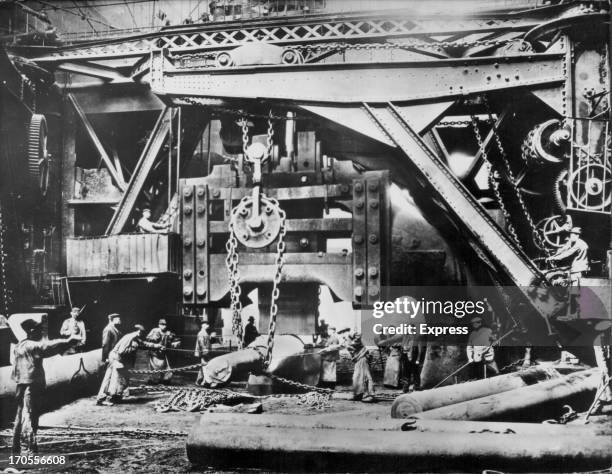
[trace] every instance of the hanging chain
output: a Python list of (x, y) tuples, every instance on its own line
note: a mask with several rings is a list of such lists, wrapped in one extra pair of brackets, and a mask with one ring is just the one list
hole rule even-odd
[(268, 116), (267, 142), (266, 149), (266, 155), (268, 159), (271, 159), (272, 155), (273, 140), (274, 134), (273, 122), (272, 121), (273, 119), (272, 110), (270, 110)]
[(7, 318), (9, 314), (9, 296), (7, 284), (6, 269), (5, 237), (5, 228), (3, 218), (3, 211), (1, 202), (0, 205), (0, 271), (1, 275), (2, 297), (2, 308)]
[[(500, 176), (494, 165), (489, 158), (478, 126), (478, 122), (475, 116), (471, 115), (472, 124), (474, 132), (481, 155), (490, 168), (489, 183), (502, 212), (506, 223), (508, 232), (514, 241), (521, 250), (523, 248), (511, 220), (511, 216), (505, 205), (500, 188)], [(492, 127), (496, 127), (494, 123)]]
[[(546, 254), (549, 254), (543, 237), (540, 231), (537, 227), (525, 202), (522, 194), (516, 183), (516, 178), (511, 168), (508, 158), (494, 123), (493, 128), (493, 136), (505, 167), (509, 183), (520, 206), (524, 217), (528, 224), (537, 247), (543, 249)], [(484, 96), (484, 102), (489, 118), (492, 119), (492, 115), (488, 101)]]
[[(241, 315), (242, 307), (240, 300), (241, 293), (239, 267), (238, 243), (234, 226), (234, 221), (238, 214), (240, 208), (248, 201), (252, 200), (252, 195), (247, 195), (241, 199), (240, 203), (232, 209), (229, 221), (229, 236), (226, 245), (227, 254), (226, 263), (229, 279), (232, 316), (232, 330), (239, 340), (239, 348), (242, 348), (243, 338), (243, 332)], [(279, 285), (282, 278), (282, 270), (284, 263), (284, 254), (286, 246), (284, 239), (286, 232), (286, 214), (276, 199), (270, 198), (261, 193), (260, 197), (270, 205), (277, 208), (281, 220), (277, 244), (275, 262), (276, 267), (271, 298), (270, 317), (266, 356), (264, 360), (264, 368), (268, 367), (270, 362), (273, 348), (278, 308), (277, 302), (280, 295)], [(266, 152), (262, 162), (271, 156), (274, 132), (272, 111), (267, 116), (268, 122)], [(245, 162), (247, 161), (247, 151), (249, 144), (249, 128), (246, 114), (243, 114), (240, 124), (242, 131), (242, 139)], [(254, 206), (260, 204), (253, 201)]]
[(226, 244), (227, 256), (225, 261), (229, 279), (230, 293), (230, 302), (232, 314), (232, 331), (238, 340), (238, 348), (241, 349), (243, 344), (243, 333), (241, 316), (242, 308), (242, 304), (240, 300), (241, 292), (240, 281), (240, 277), (238, 265), (239, 257), (237, 249), (238, 243), (235, 233), (233, 217), (237, 214), (238, 205), (232, 211), (229, 221), (229, 236)]
[(282, 278), (282, 271), (284, 263), (284, 254), (286, 246), (284, 241), (284, 237), (286, 233), (286, 213), (279, 205), (277, 200), (269, 198), (273, 205), (277, 206), (281, 221), (277, 244), (275, 261), (276, 269), (273, 281), (273, 287), (271, 296), (271, 300), (267, 346), (267, 350), (264, 360), (264, 369), (268, 368), (271, 361), (275, 334), (278, 309), (277, 301), (280, 295), (279, 285)]

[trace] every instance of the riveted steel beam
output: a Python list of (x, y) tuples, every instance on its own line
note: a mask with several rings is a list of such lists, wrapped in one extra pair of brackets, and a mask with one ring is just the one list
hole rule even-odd
[(345, 103), (403, 101), (429, 101), (520, 87), (534, 88), (564, 83), (564, 53), (540, 54), (516, 55), (503, 58), (493, 57), (389, 63), (318, 64), (314, 65), (241, 67), (232, 69), (172, 70), (158, 65), (160, 61), (152, 60), (151, 85), (153, 92), (161, 95), (201, 97), (280, 100), (292, 102)]
[(111, 235), (120, 233), (127, 222), (134, 208), (137, 199), (147, 179), (172, 126), (172, 119), (176, 112), (174, 108), (167, 107), (160, 114), (147, 143), (145, 146), (131, 177), (121, 201), (114, 214), (106, 230), (106, 235)]
[(531, 293), (533, 286), (544, 280), (540, 271), (531, 261), (528, 256), (509, 239), (482, 206), (442, 161), (410, 126), (400, 108), (393, 104), (364, 104), (373, 121), (389, 136), (405, 154), (417, 171), (426, 181), (431, 192), (440, 199), (446, 211), (457, 219), (460, 226), (478, 242), (478, 246), (484, 251), (483, 256), (487, 255), (503, 273), (505, 273), (531, 303), (533, 308), (546, 320), (551, 316), (551, 308), (538, 302), (537, 298), (533, 299)]

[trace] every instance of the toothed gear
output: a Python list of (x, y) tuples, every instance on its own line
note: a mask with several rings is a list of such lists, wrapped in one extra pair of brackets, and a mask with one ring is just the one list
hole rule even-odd
[(554, 181), (553, 190), (553, 196), (554, 204), (558, 212), (563, 214), (566, 212), (567, 188), (567, 181), (568, 171), (564, 168), (558, 175)]
[(37, 183), (43, 196), (47, 193), (49, 178), (49, 156), (47, 150), (47, 126), (45, 117), (41, 114), (33, 114), (30, 121), (28, 132), (28, 171), (29, 177)]

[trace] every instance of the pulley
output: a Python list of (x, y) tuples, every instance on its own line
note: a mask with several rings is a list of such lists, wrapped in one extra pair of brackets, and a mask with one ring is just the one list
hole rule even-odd
[(28, 130), (28, 175), (38, 186), (42, 195), (45, 196), (48, 189), (49, 179), (49, 156), (47, 148), (47, 125), (44, 115), (38, 114), (33, 114), (31, 118)]
[(540, 124), (530, 131), (522, 147), (523, 157), (527, 164), (533, 166), (557, 165), (563, 162), (569, 153), (571, 133), (567, 127), (563, 126), (562, 122), (553, 119)]
[(270, 245), (278, 236), (281, 226), (282, 220), (279, 207), (277, 202), (263, 195), (257, 197), (247, 196), (239, 203), (231, 219), (236, 237), (240, 243), (247, 247), (254, 248), (261, 248)]

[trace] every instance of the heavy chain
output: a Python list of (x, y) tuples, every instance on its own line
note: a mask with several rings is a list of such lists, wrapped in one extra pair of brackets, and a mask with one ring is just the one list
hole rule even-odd
[(473, 129), (481, 155), (490, 168), (489, 181), (492, 190), (503, 214), (509, 234), (518, 247), (522, 249), (522, 246), (517, 233), (511, 221), (511, 216), (505, 205), (505, 203), (501, 193), (499, 174), (494, 165), (489, 158), (478, 126), (478, 122), (474, 116), (471, 116)]
[(272, 110), (270, 110), (268, 116), (267, 142), (266, 145), (266, 155), (270, 160), (272, 156), (273, 139), (274, 135), (273, 121), (273, 117)]
[[(522, 194), (516, 183), (516, 178), (511, 168), (508, 157), (502, 144), (501, 139), (494, 125), (493, 128), (493, 135), (508, 177), (509, 184), (521, 208), (522, 213), (530, 228), (534, 241), (539, 248), (543, 249), (545, 253), (549, 253), (546, 247), (543, 236), (537, 227), (527, 207)], [(489, 119), (493, 119), (489, 104), (485, 96), (484, 102)]]
[(130, 369), (129, 372), (133, 374), (162, 374), (172, 372), (182, 372), (189, 371), (195, 369), (199, 369), (203, 364), (199, 363), (175, 368), (161, 369), (155, 370), (151, 369), (145, 370)]
[[(231, 307), (233, 316), (233, 332), (239, 339), (238, 346), (242, 349), (243, 332), (241, 316), (242, 306), (240, 300), (241, 291), (239, 269), (238, 242), (235, 231), (234, 222), (239, 210), (246, 201), (253, 198), (247, 195), (241, 199), (239, 206), (233, 207), (229, 222), (229, 236), (226, 245), (227, 254), (226, 263), (229, 278)], [(282, 269), (284, 262), (285, 243), (284, 239), (286, 232), (286, 214), (276, 199), (269, 198), (262, 193), (260, 197), (266, 199), (270, 205), (277, 208), (280, 219), (280, 225), (277, 243), (275, 262), (276, 267), (271, 298), (270, 317), (266, 356), (264, 360), (264, 368), (268, 367), (270, 362), (274, 343), (274, 338), (278, 308), (277, 303), (280, 293), (278, 286), (282, 278)], [(267, 134), (266, 155), (261, 159), (262, 163), (271, 156), (274, 132), (272, 111), (267, 115), (268, 125)], [(247, 149), (249, 145), (249, 129), (246, 115), (243, 115), (241, 122), (243, 149), (245, 161), (247, 161)], [(253, 201), (253, 205), (259, 204)]]
[[(232, 312), (232, 331), (238, 340), (238, 348), (241, 349), (243, 344), (243, 333), (241, 317), (242, 308), (242, 304), (240, 300), (241, 294), (239, 266), (238, 268), (239, 257), (237, 249), (238, 243), (235, 232), (234, 225), (234, 216), (237, 214), (239, 206), (236, 206), (232, 211), (229, 221), (229, 236), (226, 245), (227, 254), (225, 262), (228, 273), (230, 292), (230, 305)], [(242, 200), (243, 202), (246, 198), (246, 196)]]
[(286, 246), (284, 241), (284, 237), (286, 233), (286, 213), (279, 205), (277, 199), (269, 198), (273, 205), (277, 206), (281, 221), (277, 243), (275, 262), (276, 268), (275, 275), (273, 281), (273, 287), (271, 296), (271, 300), (267, 346), (267, 350), (264, 360), (264, 369), (267, 370), (271, 361), (275, 334), (278, 309), (277, 301), (280, 295), (279, 285), (282, 278), (282, 271), (284, 263), (284, 254)]
[(419, 48), (431, 49), (452, 47), (463, 48), (485, 46), (499, 46), (519, 40), (515, 38), (514, 39), (494, 40), (462, 41), (421, 42), (405, 43), (396, 42), (374, 43), (355, 43), (357, 44), (335, 42), (313, 45), (296, 46), (291, 49), (308, 52), (326, 52), (332, 50), (339, 50), (343, 51), (348, 50), (401, 50)]
[(7, 283), (7, 277), (6, 275), (7, 271), (6, 264), (5, 241), (5, 228), (3, 218), (3, 212), (2, 205), (0, 202), (0, 274), (2, 290), (2, 308), (6, 317), (8, 317), (9, 311), (9, 295)]
[(217, 404), (226, 404), (229, 402), (236, 402), (244, 400), (245, 398), (255, 400), (257, 399), (249, 395), (245, 395), (227, 390), (220, 390), (201, 388), (194, 389), (184, 389), (176, 391), (170, 398), (159, 403), (156, 407), (156, 411), (160, 412), (177, 411), (187, 411), (191, 412), (200, 411)]
[(318, 387), (311, 385), (299, 382), (268, 373), (267, 375), (273, 380), (295, 389), (303, 390), (307, 392), (314, 392), (331, 395), (335, 392), (335, 390)]

